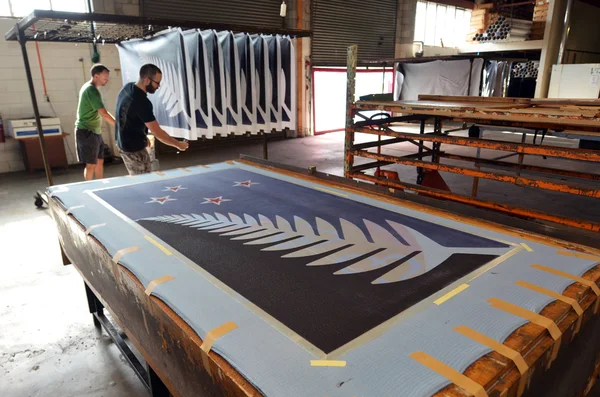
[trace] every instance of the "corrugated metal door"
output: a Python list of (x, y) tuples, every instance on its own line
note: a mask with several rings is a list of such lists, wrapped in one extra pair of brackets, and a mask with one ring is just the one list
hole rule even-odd
[(188, 21), (194, 21), (220, 23), (234, 25), (245, 25), (278, 28), (282, 28), (282, 19), (279, 15), (280, 11), (281, 0), (162, 0), (142, 0), (142, 14), (147, 17), (180, 19)]
[(354, 43), (358, 45), (358, 60), (369, 59), (394, 58), (395, 52), (395, 42), (398, 0), (315, 0), (314, 10), (313, 37), (312, 51), (314, 66), (346, 66), (346, 48)]

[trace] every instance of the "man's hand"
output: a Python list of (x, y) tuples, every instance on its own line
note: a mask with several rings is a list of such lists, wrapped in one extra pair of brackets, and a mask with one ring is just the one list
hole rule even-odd
[(188, 149), (189, 145), (187, 141), (180, 141), (182, 142), (178, 142), (177, 148), (181, 151), (184, 151)]
[(161, 128), (156, 120), (148, 123), (145, 123), (147, 127), (155, 138), (165, 144), (176, 148), (181, 151), (185, 151), (189, 146), (187, 142), (181, 142), (170, 136)]

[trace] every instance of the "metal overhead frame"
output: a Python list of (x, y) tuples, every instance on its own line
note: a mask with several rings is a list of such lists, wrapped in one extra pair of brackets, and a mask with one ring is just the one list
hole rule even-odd
[(48, 159), (46, 148), (29, 60), (26, 48), (27, 41), (46, 42), (102, 44), (116, 44), (127, 40), (148, 38), (166, 29), (172, 28), (191, 29), (212, 29), (222, 31), (231, 31), (239, 33), (285, 35), (296, 37), (308, 37), (312, 34), (310, 30), (285, 29), (262, 26), (249, 26), (178, 20), (93, 13), (78, 13), (41, 10), (35, 10), (30, 14), (19, 21), (5, 36), (6, 41), (16, 41), (20, 43), (36, 124), (48, 185), (53, 186), (53, 180)]
[[(600, 223), (564, 217), (477, 198), (477, 183), (480, 178), (519, 185), (595, 198), (600, 198), (600, 187), (592, 184), (585, 185), (545, 179), (549, 177), (564, 176), (590, 181), (600, 181), (600, 175), (591, 173), (527, 165), (523, 164), (524, 155), (544, 156), (583, 161), (600, 162), (600, 151), (564, 148), (523, 143), (515, 143), (482, 139), (478, 125), (491, 125), (526, 128), (544, 134), (550, 129), (566, 130), (570, 127), (600, 135), (600, 124), (590, 124), (572, 120), (568, 117), (543, 116), (527, 119), (496, 114), (499, 110), (490, 105), (487, 119), (483, 118), (470, 108), (466, 111), (453, 111), (448, 108), (437, 108), (432, 104), (421, 108), (417, 101), (396, 102), (388, 100), (354, 101), (356, 65), (361, 63), (357, 58), (357, 46), (352, 46), (348, 48), (347, 70), (348, 74), (344, 166), (344, 177), (367, 181), (394, 189), (409, 191), (440, 199), (445, 199), (532, 219), (542, 220), (596, 232), (600, 231)], [(427, 170), (435, 172), (449, 172), (473, 177), (473, 191), (470, 196), (454, 193), (441, 187), (435, 188), (422, 185)], [(493, 160), (449, 154), (441, 150), (441, 144), (512, 152), (519, 156), (519, 164), (505, 162), (498, 158)], [(417, 184), (406, 183), (397, 179), (381, 177), (377, 171), (374, 175), (365, 174), (365, 170), (374, 169), (393, 164), (401, 164), (417, 167)], [(402, 157), (381, 154), (379, 150), (382, 146), (398, 142), (409, 142), (417, 146), (419, 152)], [(442, 131), (442, 124), (445, 120), (474, 124), (469, 130), (469, 137), (449, 136), (452, 130)], [(406, 133), (391, 129), (394, 122), (419, 122), (420, 133)], [(362, 115), (363, 111), (389, 112), (393, 116), (385, 119), (371, 120)], [(369, 134), (377, 137), (377, 141), (355, 144), (354, 137), (356, 132)], [(471, 168), (439, 163), (442, 158), (473, 163), (475, 167)], [(498, 98), (499, 101), (514, 103), (516, 108), (529, 105), (517, 98)], [(370, 158), (373, 162), (354, 166), (354, 157)], [(426, 121), (434, 122), (434, 131), (425, 132)], [(540, 173), (542, 177), (520, 175), (524, 171)], [(503, 172), (484, 171), (480, 168), (500, 168)], [(424, 102), (434, 101), (436, 96), (424, 96)], [(543, 106), (543, 102), (532, 100), (530, 105)], [(486, 110), (483, 104), (493, 99), (482, 98), (482, 109)], [(378, 148), (378, 153), (368, 152), (368, 148)], [(555, 107), (561, 104), (555, 101), (547, 105)], [(475, 101), (474, 97), (465, 97), (466, 102)], [(354, 117), (360, 117), (365, 120), (355, 122)], [(393, 138), (381, 140), (382, 136)], [(424, 145), (430, 141), (431, 148)], [(582, 102), (583, 106), (592, 104)], [(510, 175), (506, 171), (515, 173)]]

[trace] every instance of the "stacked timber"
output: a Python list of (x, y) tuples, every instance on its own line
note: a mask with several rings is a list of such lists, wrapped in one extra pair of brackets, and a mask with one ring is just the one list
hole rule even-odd
[(491, 13), (491, 9), (493, 6), (493, 4), (483, 4), (485, 5), (476, 6), (477, 8), (471, 13), (470, 26), (469, 32), (467, 35), (467, 41), (470, 42), (474, 41), (474, 36), (484, 33), (487, 28), (490, 24), (493, 18), (495, 18), (495, 14)]
[(532, 27), (531, 32), (531, 40), (540, 40), (544, 38), (544, 35), (549, 8), (549, 0), (536, 0), (534, 11)]
[(532, 21), (510, 18), (499, 15), (495, 19), (487, 28), (484, 33), (477, 33), (473, 38), (474, 41), (482, 42), (515, 41), (524, 41), (528, 39), (531, 33)]

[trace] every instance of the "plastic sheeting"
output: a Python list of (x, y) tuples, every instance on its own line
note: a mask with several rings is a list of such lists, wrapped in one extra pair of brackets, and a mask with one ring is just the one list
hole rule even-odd
[[(439, 60), (430, 62), (413, 64), (401, 64), (401, 71), (397, 71), (397, 99), (404, 100), (417, 100), (419, 95), (425, 94), (453, 96), (479, 96), (483, 63), (483, 59), (478, 59), (473, 60), (472, 66), (470, 60), (444, 61)], [(470, 65), (472, 69), (470, 89), (469, 88), (469, 74)]]
[(508, 71), (508, 63), (504, 61), (491, 61), (486, 64), (483, 74), (482, 96), (491, 97), (503, 97), (504, 84)]

